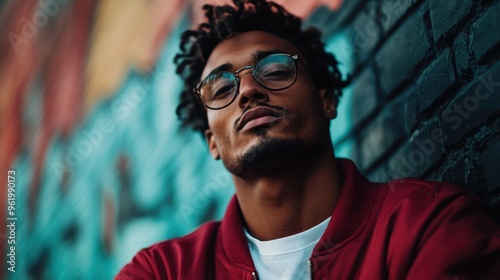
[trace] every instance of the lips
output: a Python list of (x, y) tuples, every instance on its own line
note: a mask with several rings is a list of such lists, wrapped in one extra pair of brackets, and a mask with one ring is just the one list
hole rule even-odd
[(277, 111), (267, 107), (258, 107), (248, 111), (241, 117), (240, 121), (237, 126), (238, 130), (248, 129), (265, 124), (270, 123), (280, 118), (281, 118), (281, 113)]

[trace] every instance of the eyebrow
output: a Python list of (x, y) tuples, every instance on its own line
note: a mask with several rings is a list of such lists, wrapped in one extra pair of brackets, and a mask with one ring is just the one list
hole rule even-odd
[(229, 71), (234, 66), (230, 63), (227, 63), (223, 64), (214, 68), (212, 71), (207, 74), (207, 77), (215, 73), (216, 73), (224, 71)]
[(255, 62), (259, 61), (264, 58), (270, 55), (274, 54), (283, 53), (288, 53), (284, 51), (279, 49), (273, 49), (271, 50), (265, 50), (267, 51), (259, 50), (255, 51), (252, 55), (253, 58)]

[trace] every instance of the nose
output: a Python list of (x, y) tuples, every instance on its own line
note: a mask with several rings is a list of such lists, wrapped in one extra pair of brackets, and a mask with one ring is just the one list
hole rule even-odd
[(263, 102), (268, 101), (269, 96), (264, 88), (256, 81), (252, 75), (252, 71), (246, 71), (243, 73), (239, 73), (240, 83), (239, 87), (238, 105), (242, 108), (248, 106), (248, 104), (253, 103), (259, 101)]

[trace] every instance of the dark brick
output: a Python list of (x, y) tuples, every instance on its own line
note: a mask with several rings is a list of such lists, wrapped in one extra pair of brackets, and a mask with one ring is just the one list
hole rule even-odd
[(375, 77), (373, 71), (369, 68), (362, 72), (358, 79), (355, 80), (352, 85), (352, 102), (354, 106), (352, 108), (352, 123), (353, 127), (357, 126), (361, 122), (367, 117), (375, 111), (378, 102), (377, 93), (375, 82)]
[(499, 173), (500, 167), (500, 141), (496, 140), (499, 141), (495, 143), (490, 147), (484, 151), (481, 157), (481, 163), (485, 178), (487, 193), (495, 193), (500, 194), (500, 171)]
[(445, 169), (443, 172), (443, 180), (454, 184), (477, 194), (484, 202), (486, 197), (485, 196), (483, 188), (484, 184), (484, 177), (481, 170), (477, 152), (472, 146), (466, 146), (461, 149), (452, 153), (452, 156), (450, 156)]
[(484, 75), (482, 75), (468, 86), (453, 100), (450, 103), (441, 114), (441, 125), (447, 136), (446, 146), (450, 147), (462, 141), (465, 136), (469, 134), (475, 129), (479, 127), (500, 112), (500, 63), (498, 63)]
[[(357, 55), (355, 56), (359, 63), (360, 62), (366, 60), (373, 49), (376, 45), (380, 37), (381, 27), (372, 14), (364, 9), (356, 18), (353, 22), (351, 26), (350, 32), (350, 36), (352, 39), (352, 46), (354, 51)], [(373, 6), (372, 4), (367, 6)]]
[(362, 161), (361, 169), (366, 170), (372, 166), (374, 162), (386, 153), (399, 141), (406, 136), (403, 122), (401, 117), (403, 112), (403, 99), (400, 99), (385, 110), (364, 130), (360, 146)]
[(470, 55), (467, 46), (467, 37), (466, 35), (462, 33), (456, 39), (454, 45), (455, 68), (457, 74), (459, 78), (464, 78), (462, 77), (468, 76), (467, 75), (469, 71), (469, 59)]
[(390, 30), (395, 23), (403, 16), (412, 5), (416, 1), (410, 0), (403, 0), (399, 1), (387, 0), (382, 0), (380, 4), (380, 18), (379, 20), (381, 24), (386, 31)]
[(441, 37), (451, 29), (466, 16), (470, 9), (472, 5), (472, 0), (449, 0), (445, 1), (441, 0), (433, 0), (429, 2), (430, 15), (434, 40), (437, 42)]
[(500, 43), (500, 34), (499, 30), (500, 22), (500, 1), (498, 3), (488, 8), (487, 12), (478, 19), (474, 24), (471, 31), (471, 39), (472, 37), (471, 49), (477, 59), (481, 59), (484, 56), (496, 46)]
[(382, 88), (385, 94), (389, 94), (400, 84), (409, 78), (417, 66), (424, 58), (429, 46), (422, 14), (416, 13), (403, 23), (395, 33), (388, 40), (377, 55), (376, 62), (380, 71), (380, 80)]
[[(443, 181), (455, 184), (462, 187), (466, 187), (467, 177), (467, 171), (466, 173), (468, 163), (465, 161), (469, 161), (468, 160), (466, 155), (463, 155), (456, 160), (452, 160), (447, 163), (447, 166), (443, 172)], [(477, 191), (476, 189), (472, 191)]]
[(412, 131), (422, 113), (428, 109), (434, 104), (438, 97), (445, 93), (456, 80), (453, 68), (452, 69), (450, 50), (446, 49), (443, 53), (434, 60), (422, 73), (418, 79), (415, 86), (408, 92), (408, 100), (405, 104), (406, 127), (408, 131)]
[(405, 102), (404, 106), (404, 110), (405, 126), (407, 133), (410, 134), (418, 123), (419, 119), (421, 118), (421, 114), (419, 112), (418, 101), (417, 103), (419, 91), (415, 88), (411, 88), (406, 94), (407, 102)]
[(435, 181), (444, 181), (443, 178), (443, 165), (441, 164), (437, 166), (436, 166), (431, 169), (426, 172), (428, 172), (423, 179)]
[(388, 163), (388, 174), (391, 179), (406, 177), (419, 177), (423, 176), (425, 172), (439, 160), (443, 157), (444, 153), (443, 142), (443, 132), (439, 127), (439, 123), (437, 118), (424, 124), (423, 127), (415, 131), (408, 141), (392, 156)]
[(451, 54), (449, 49), (447, 49), (432, 62), (423, 72), (417, 81), (415, 89), (417, 92), (417, 101), (416, 105), (418, 114), (420, 114), (432, 106), (438, 98), (448, 90), (456, 81), (455, 74), (451, 61)]

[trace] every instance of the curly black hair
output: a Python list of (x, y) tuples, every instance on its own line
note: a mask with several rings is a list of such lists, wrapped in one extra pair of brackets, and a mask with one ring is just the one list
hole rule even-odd
[(183, 127), (189, 126), (203, 134), (208, 127), (208, 121), (204, 107), (193, 92), (193, 88), (199, 83), (203, 69), (212, 51), (221, 41), (247, 31), (265, 31), (287, 40), (303, 54), (310, 66), (309, 70), (316, 86), (321, 89), (327, 89), (337, 103), (342, 93), (341, 89), (348, 83), (342, 80), (337, 61), (333, 55), (325, 51), (325, 46), (321, 39), (321, 31), (313, 27), (302, 30), (302, 20), (286, 11), (283, 7), (275, 3), (264, 0), (233, 0), (233, 5), (216, 6), (207, 4), (203, 6), (207, 21), (201, 24), (194, 30), (187, 30), (181, 35), (180, 52), (174, 57), (174, 62), (177, 66), (176, 72), (184, 81), (184, 86), (180, 98), (180, 102), (176, 110), (176, 114), (181, 121)]

